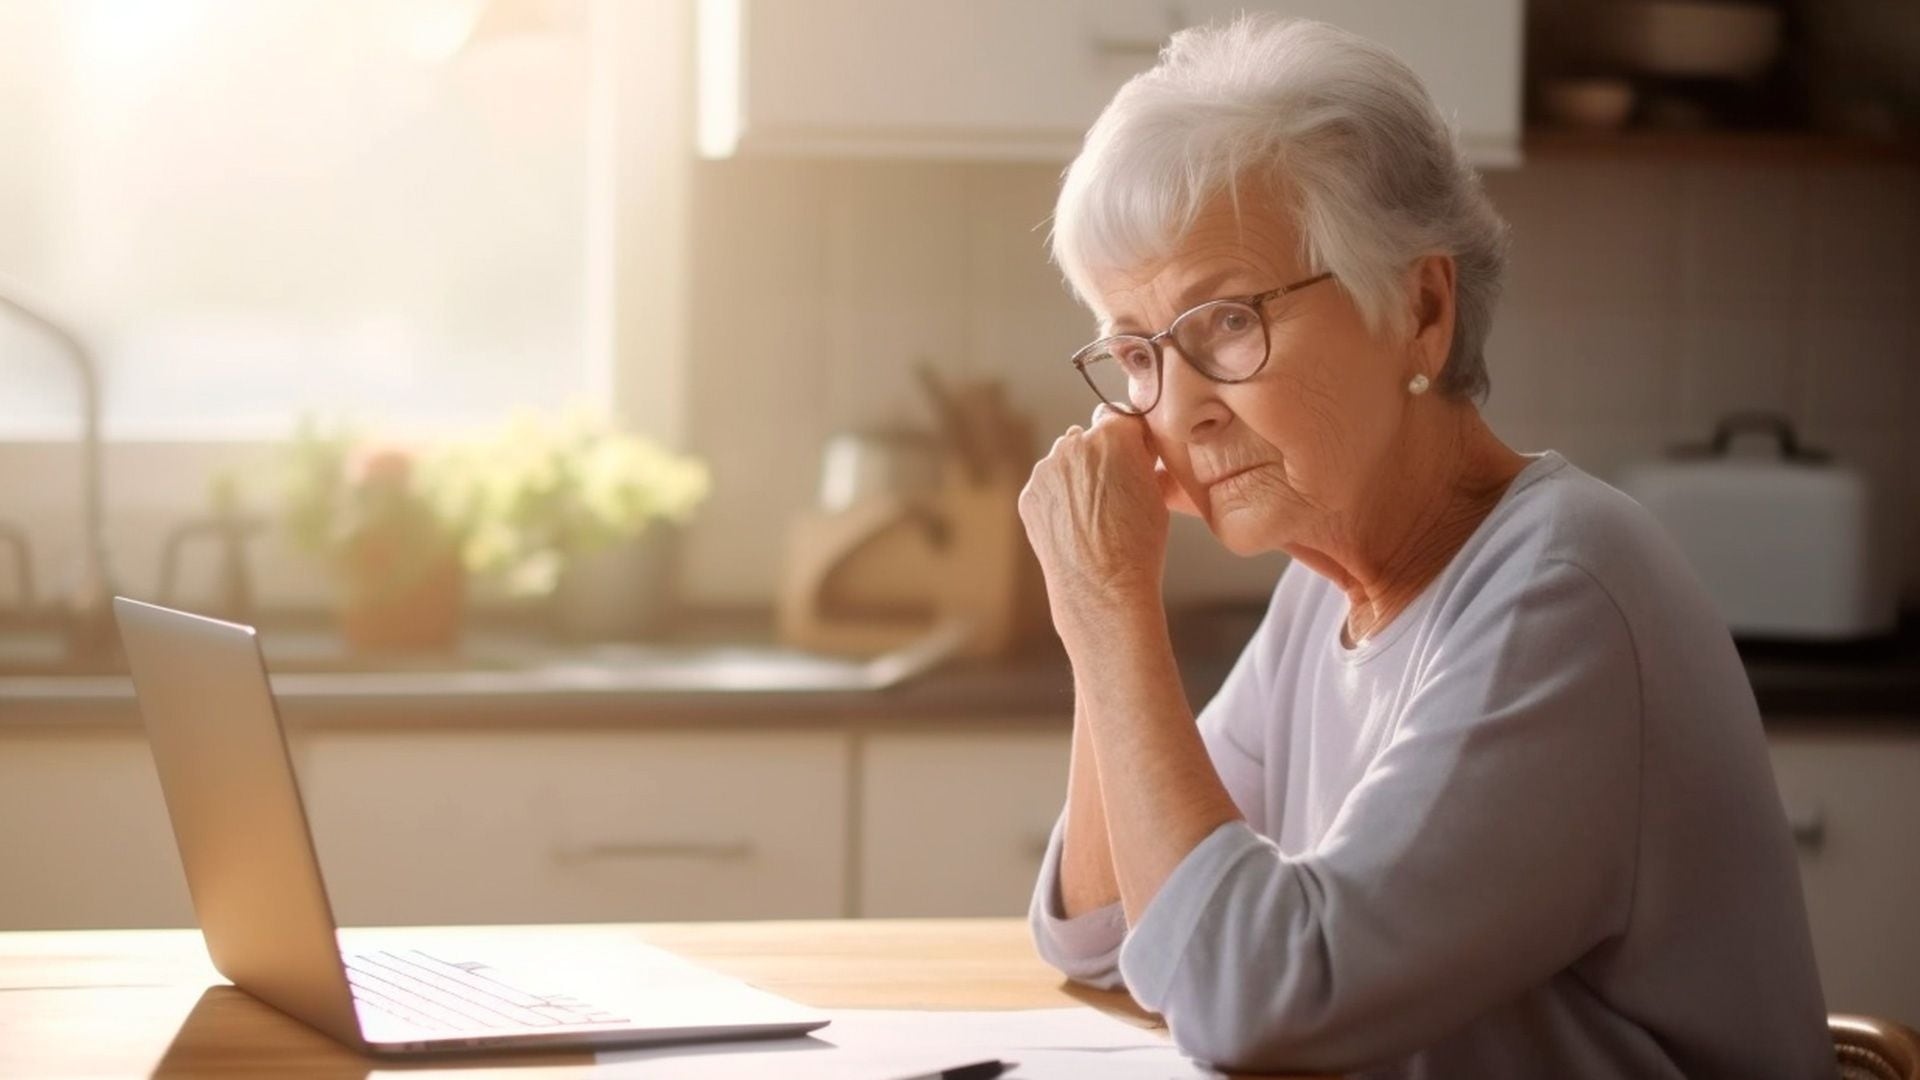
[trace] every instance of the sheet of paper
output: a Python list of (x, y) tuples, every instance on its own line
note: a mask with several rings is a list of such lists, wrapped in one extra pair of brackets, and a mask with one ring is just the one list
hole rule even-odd
[(775, 1076), (797, 1080), (893, 1080), (989, 1059), (1019, 1062), (1003, 1080), (1187, 1080), (1221, 1075), (1182, 1058), (1162, 1032), (1140, 1028), (1090, 1007), (999, 1011), (836, 1010), (828, 1027), (799, 1038), (601, 1052), (595, 1073), (622, 1077), (709, 1080)]

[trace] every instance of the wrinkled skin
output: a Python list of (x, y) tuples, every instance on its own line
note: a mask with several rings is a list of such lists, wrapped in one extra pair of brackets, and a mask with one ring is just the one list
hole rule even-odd
[[(1195, 371), (1170, 343), (1165, 344), (1161, 399), (1144, 418), (1097, 409), (1090, 429), (1070, 428), (1036, 467), (1020, 501), (1021, 515), (1046, 576), (1057, 627), (1065, 638), (1109, 608), (1157, 597), (1165, 557), (1168, 510), (1198, 515), (1227, 548), (1243, 556), (1280, 549), (1325, 575), (1355, 598), (1355, 608), (1376, 620), (1395, 604), (1394, 581), (1420, 579), (1426, 564), (1447, 553), (1430, 514), (1404, 508), (1453, 502), (1452, 477), (1421, 475), (1421, 460), (1448, 459), (1457, 467), (1462, 446), (1490, 441), (1471, 406), (1407, 393), (1408, 380), (1422, 372), (1437, 381), (1453, 331), (1452, 260), (1436, 256), (1420, 260), (1405, 274), (1408, 327), (1371, 332), (1338, 281), (1321, 282), (1266, 304), (1270, 358), (1259, 374), (1239, 384), (1216, 384)], [(1172, 255), (1158, 264), (1095, 278), (1103, 332), (1157, 332), (1194, 303), (1266, 290), (1311, 276), (1289, 214), (1270, 200), (1244, 199), (1237, 211), (1224, 197), (1209, 205)], [(1408, 410), (1428, 409), (1421, 424)]]

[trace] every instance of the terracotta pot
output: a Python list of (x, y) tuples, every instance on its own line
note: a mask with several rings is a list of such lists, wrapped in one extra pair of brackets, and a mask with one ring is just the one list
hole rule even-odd
[(347, 565), (339, 619), (340, 633), (351, 648), (360, 651), (452, 651), (458, 643), (465, 608), (466, 572), (452, 551), (426, 560), (414, 572), (396, 577), (379, 558), (351, 559)]

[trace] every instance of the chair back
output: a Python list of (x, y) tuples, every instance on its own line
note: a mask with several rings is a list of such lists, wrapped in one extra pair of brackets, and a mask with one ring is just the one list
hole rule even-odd
[(1865, 1016), (1835, 1013), (1829, 1016), (1829, 1027), (1834, 1042), (1836, 1061), (1842, 1080), (1920, 1080), (1920, 1033), (1897, 1022)]

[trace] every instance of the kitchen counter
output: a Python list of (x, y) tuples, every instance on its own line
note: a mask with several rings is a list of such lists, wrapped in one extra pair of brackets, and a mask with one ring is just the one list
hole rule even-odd
[[(872, 675), (858, 663), (796, 653), (773, 646), (766, 612), (704, 615), (667, 644), (559, 645), (524, 627), (492, 627), (469, 633), (459, 654), (389, 663), (368, 671), (311, 622), (262, 632), (282, 709), (288, 724), (301, 727), (620, 727), (652, 724), (758, 726), (833, 723), (883, 725), (939, 722), (1031, 726), (1036, 720), (1066, 723), (1071, 714), (1071, 673), (1063, 652), (1051, 638), (1033, 642), (1008, 661), (955, 661), (897, 686), (871, 690)], [(1920, 616), (1893, 638), (1862, 646), (1745, 645), (1741, 652), (1768, 723), (1920, 723)], [(0, 675), (0, 727), (137, 726), (130, 683), (123, 674)], [(1198, 706), (1215, 692), (1262, 615), (1259, 605), (1191, 609), (1175, 616), (1172, 631), (1188, 696)]]

